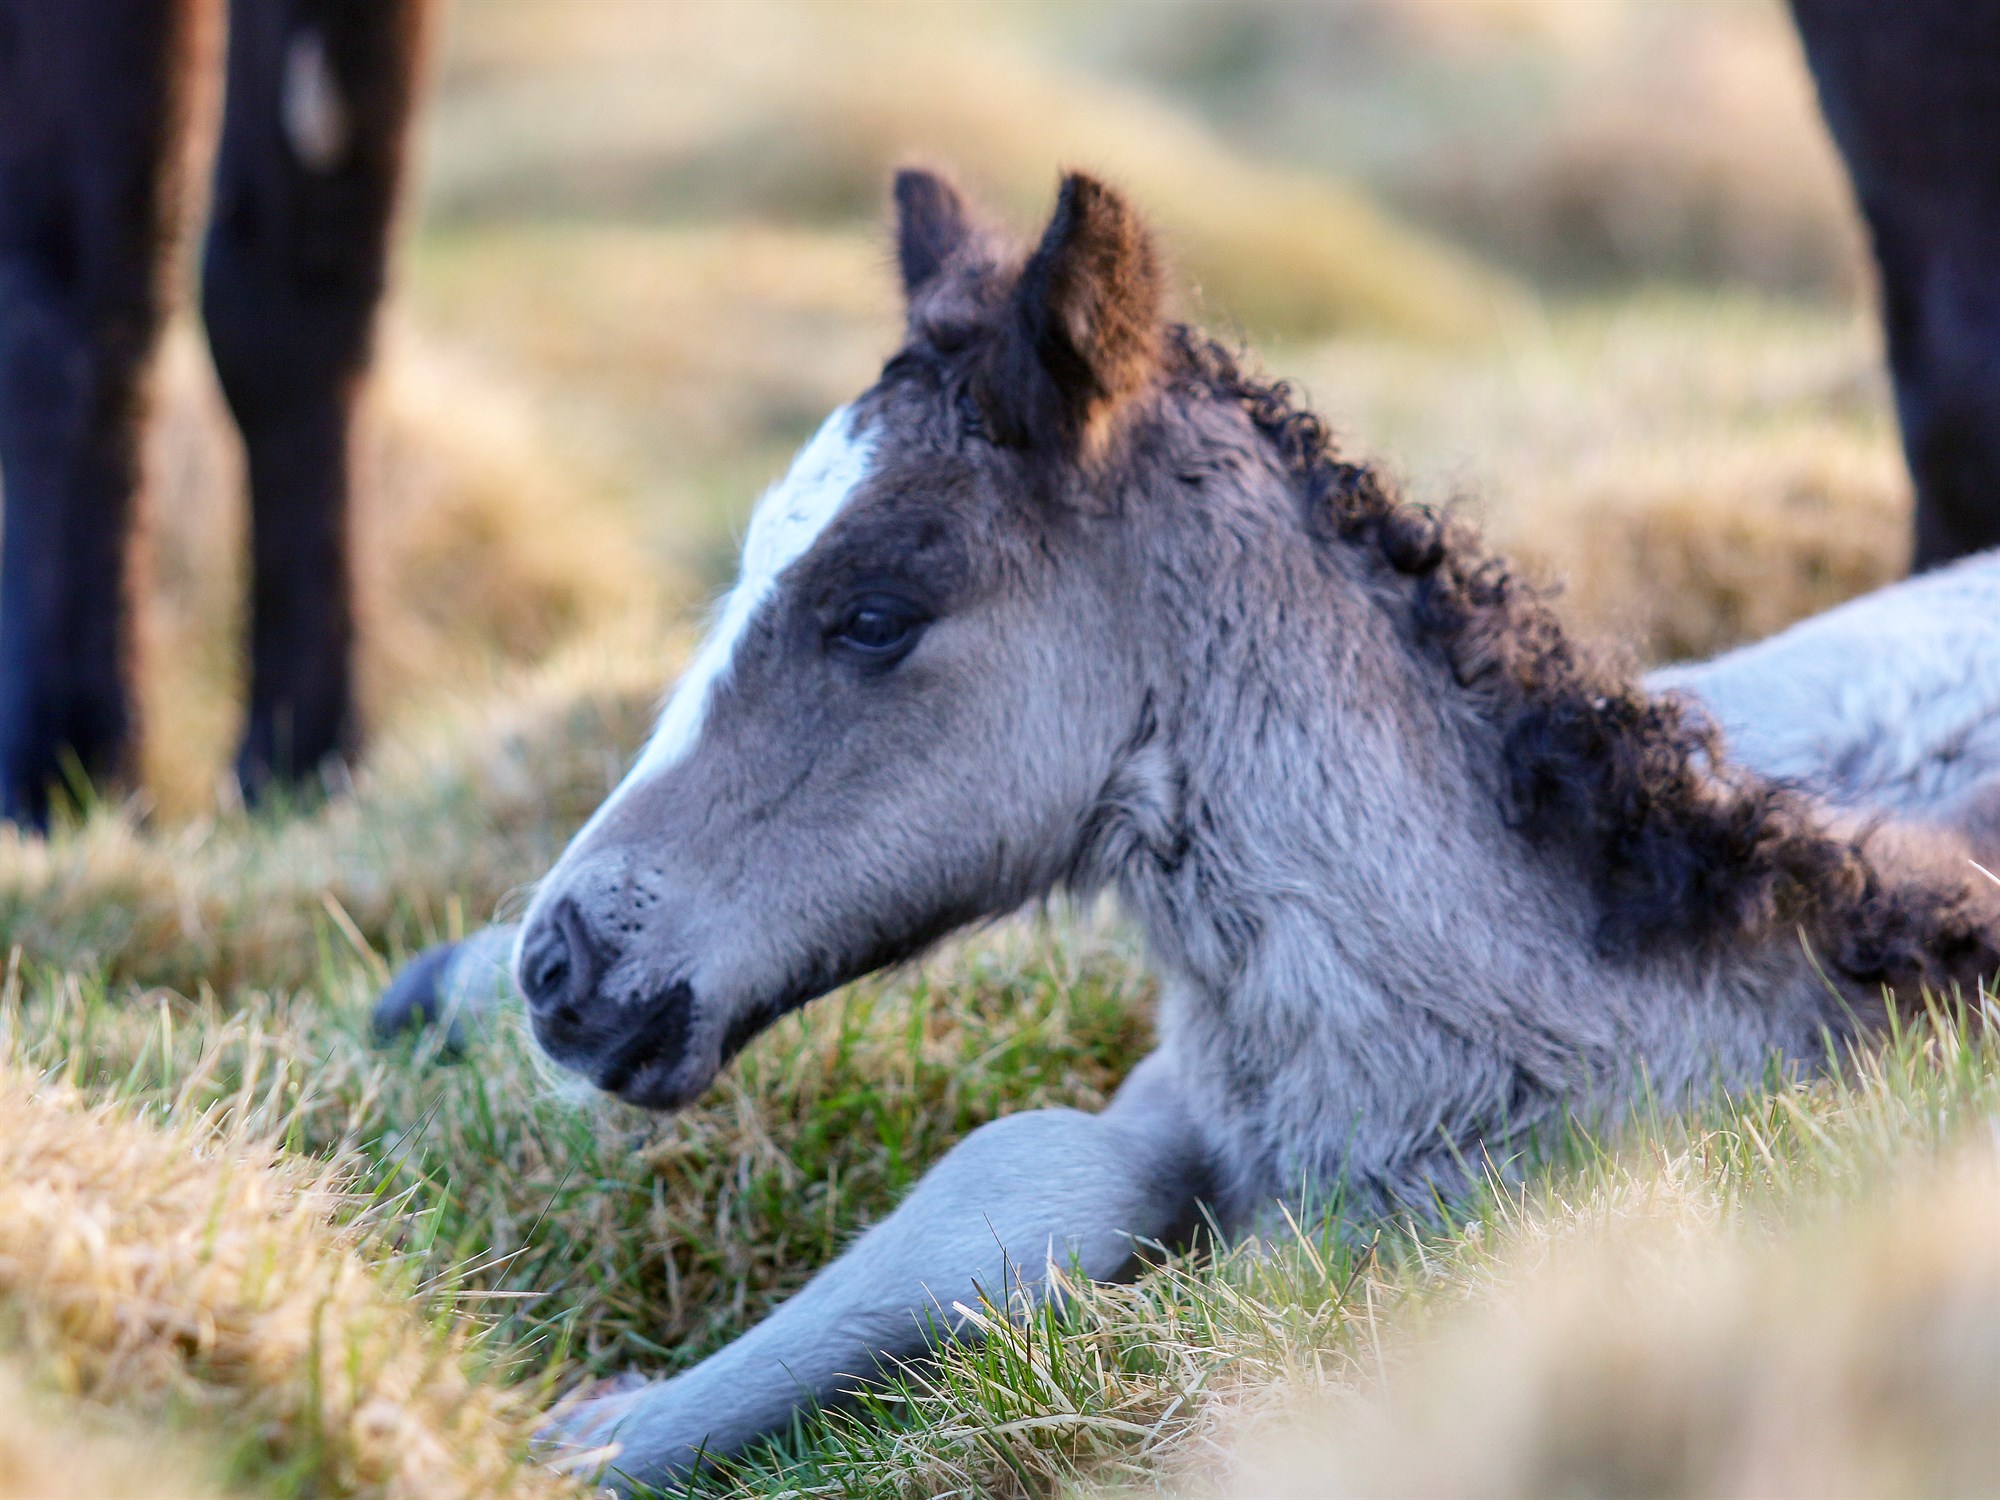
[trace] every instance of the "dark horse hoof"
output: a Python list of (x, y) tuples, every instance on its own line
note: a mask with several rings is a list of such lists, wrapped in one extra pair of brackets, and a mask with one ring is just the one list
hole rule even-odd
[(460, 942), (439, 944), (424, 950), (402, 967), (374, 1007), (371, 1026), (378, 1042), (388, 1042), (406, 1031), (443, 1027), (443, 1050), (454, 1054), (462, 1050), (492, 1014), (516, 995), (511, 975), (511, 956), (516, 929), (510, 925), (490, 928)]

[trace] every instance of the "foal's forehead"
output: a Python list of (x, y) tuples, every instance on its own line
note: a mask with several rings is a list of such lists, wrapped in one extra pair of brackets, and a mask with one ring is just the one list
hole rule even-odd
[[(975, 468), (976, 424), (969, 418), (965, 374), (948, 360), (918, 345), (908, 345), (886, 363), (879, 380), (848, 405), (852, 430), (866, 446), (869, 460), (868, 482), (856, 488), (850, 510), (903, 496), (924, 476)], [(794, 467), (805, 464), (804, 452)]]
[(745, 579), (772, 579), (810, 548), (861, 487), (876, 463), (875, 425), (856, 404), (836, 408), (797, 455), (786, 475), (768, 490), (754, 509), (744, 544), (742, 569)]
[(884, 378), (849, 404), (836, 409), (797, 453), (785, 475), (762, 496), (752, 513), (743, 546), (742, 569), (744, 580), (772, 580), (809, 553), (838, 521), (861, 519), (871, 512), (908, 509), (935, 488), (923, 480), (935, 475), (958, 442), (937, 377), (905, 369), (886, 372)]
[(876, 382), (852, 404), (862, 420), (917, 445), (955, 440), (963, 415), (957, 398), (966, 390), (970, 364), (963, 350), (943, 351), (918, 329), (885, 363)]
[(996, 464), (969, 396), (973, 335), (937, 339), (928, 326), (914, 325), (904, 345), (885, 362), (877, 381), (831, 415), (799, 451), (785, 475), (764, 494), (752, 514), (743, 545), (743, 581), (773, 584), (781, 574), (802, 581), (850, 566), (897, 562), (881, 553), (900, 553), (902, 563), (937, 565), (939, 550), (963, 551), (968, 530), (986, 534), (995, 513), (1010, 508), (995, 501), (1006, 491), (1005, 464)]

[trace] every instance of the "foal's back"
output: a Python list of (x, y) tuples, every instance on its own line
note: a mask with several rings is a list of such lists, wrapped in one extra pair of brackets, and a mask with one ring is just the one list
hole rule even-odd
[(1984, 853), (2000, 857), (2000, 552), (1995, 550), (1866, 596), (1707, 663), (1675, 665), (1650, 674), (1648, 687), (1689, 693), (1700, 700), (1723, 728), (1733, 757), (1766, 775), (1802, 785), (1840, 807), (1862, 813), (1881, 812), (1960, 831)]

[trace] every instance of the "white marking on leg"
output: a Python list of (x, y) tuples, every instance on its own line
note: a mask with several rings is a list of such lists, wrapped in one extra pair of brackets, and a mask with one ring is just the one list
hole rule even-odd
[(286, 139), (295, 157), (312, 172), (326, 173), (340, 164), (350, 144), (351, 128), (345, 101), (327, 55), (323, 38), (316, 30), (306, 30), (293, 37), (287, 52), (281, 98), (281, 117)]

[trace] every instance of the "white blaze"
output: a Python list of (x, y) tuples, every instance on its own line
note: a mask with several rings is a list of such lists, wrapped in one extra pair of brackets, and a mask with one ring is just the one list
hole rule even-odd
[[(635, 764), (570, 843), (571, 852), (580, 847), (613, 807), (637, 784), (681, 761), (697, 744), (715, 686), (727, 675), (736, 647), (786, 569), (809, 550), (868, 475), (874, 452), (873, 438), (854, 431), (850, 409), (835, 409), (795, 458), (787, 474), (760, 497), (749, 524), (737, 583), (719, 604), (708, 635), (667, 700), (653, 734)], [(515, 936), (511, 971), (518, 974), (520, 946), (530, 925), (523, 921)]]
[[(778, 576), (809, 552), (865, 478), (874, 456), (874, 438), (855, 431), (853, 414), (844, 405), (823, 421), (782, 479), (766, 490), (750, 514), (750, 532), (744, 536), (744, 558), (733, 589), (724, 596), (704, 642), (677, 683), (639, 759), (569, 843), (574, 853), (632, 788), (683, 760), (701, 737), (710, 698), (728, 671), (744, 632), (778, 586)], [(520, 975), (520, 948), (531, 922), (522, 922), (514, 937), (511, 971)], [(544, 881), (542, 899), (551, 887)]]
[(669, 697), (653, 735), (621, 788), (673, 766), (691, 751), (699, 737), (715, 685), (725, 677), (744, 632), (774, 591), (780, 574), (811, 548), (868, 474), (873, 452), (873, 441), (853, 431), (849, 408), (835, 410), (795, 459), (788, 473), (763, 495), (754, 510), (745, 540), (739, 580), (721, 602), (707, 637)]

